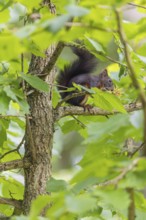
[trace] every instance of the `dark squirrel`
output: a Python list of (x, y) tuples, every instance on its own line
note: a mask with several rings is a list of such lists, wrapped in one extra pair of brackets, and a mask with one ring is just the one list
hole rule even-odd
[[(96, 57), (87, 50), (86, 49), (74, 48), (72, 47), (73, 52), (78, 56), (78, 60), (77, 58), (72, 64), (65, 66), (64, 70), (60, 72), (57, 79), (58, 89), (59, 91), (61, 89), (60, 94), (63, 99), (67, 96), (72, 94), (76, 92), (64, 92), (62, 91), (66, 91), (67, 88), (73, 87), (73, 83), (75, 83), (83, 86), (87, 88), (91, 88), (94, 87), (98, 88), (102, 90), (106, 90), (113, 91), (114, 88), (112, 80), (108, 75), (107, 70), (105, 69), (98, 75), (91, 75), (91, 73), (95, 70), (98, 65), (98, 61)], [(70, 98), (70, 99), (66, 101), (70, 104), (80, 106), (85, 106), (87, 101), (88, 95), (87, 93), (86, 95), (78, 96), (79, 97)]]

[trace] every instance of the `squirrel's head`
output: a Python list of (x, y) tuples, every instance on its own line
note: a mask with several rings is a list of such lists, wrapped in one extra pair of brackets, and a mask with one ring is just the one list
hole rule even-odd
[(107, 69), (104, 69), (99, 75), (100, 82), (101, 84), (101, 88), (104, 92), (106, 90), (113, 91), (114, 89), (114, 85), (112, 79), (108, 76)]

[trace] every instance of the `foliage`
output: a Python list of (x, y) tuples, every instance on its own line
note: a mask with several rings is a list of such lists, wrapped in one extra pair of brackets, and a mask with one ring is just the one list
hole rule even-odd
[[(143, 89), (146, 85), (145, 70), (146, 72), (146, 43), (145, 38), (146, 16), (146, 9), (134, 6), (134, 9), (140, 13), (141, 18), (134, 21), (129, 20), (124, 13), (127, 9), (122, 8), (130, 1), (124, 0), (92, 1), (86, 0), (80, 1), (77, 6), (74, 1), (54, 1), (57, 11), (56, 17), (50, 13), (48, 8), (41, 5), (39, 0), (28, 1), (20, 0), (16, 1), (10, 0), (0, 0), (0, 6), (0, 79), (0, 154), (2, 155), (9, 151), (17, 148), (25, 132), (25, 116), (29, 111), (29, 107), (26, 100), (26, 95), (22, 89), (23, 79), (34, 88), (42, 92), (48, 92), (48, 85), (41, 79), (35, 76), (27, 74), (32, 53), (37, 56), (44, 57), (44, 50), (53, 43), (57, 43), (61, 39), (68, 43), (78, 39), (83, 39), (87, 48), (99, 59), (99, 66), (97, 72), (106, 67), (115, 84), (118, 89), (116, 94), (105, 93), (96, 89), (89, 91), (91, 94), (90, 103), (103, 109), (112, 112), (116, 110), (121, 113), (107, 117), (103, 116), (78, 116), (76, 121), (71, 115), (61, 119), (56, 123), (56, 131), (54, 140), (53, 159), (53, 178), (48, 182), (47, 190), (52, 193), (51, 196), (40, 196), (33, 202), (29, 216), (15, 216), (11, 218), (13, 220), (52, 219), (80, 219), (84, 220), (105, 219), (112, 220), (116, 219), (123, 220), (127, 220), (128, 207), (130, 203), (130, 197), (127, 191), (129, 188), (134, 190), (134, 197), (136, 213), (136, 220), (146, 219), (146, 201), (141, 191), (146, 186), (146, 163), (143, 158), (122, 178), (118, 182), (101, 186), (103, 182), (113, 179), (118, 176), (139, 156), (136, 152), (133, 157), (128, 157), (128, 153), (132, 150), (127, 144), (127, 140), (132, 140), (132, 147), (139, 146), (143, 141), (143, 116), (142, 111), (130, 113), (126, 113), (123, 105), (134, 102), (138, 99), (138, 93), (132, 84), (124, 54), (122, 45), (117, 32), (117, 23), (114, 8), (120, 9), (123, 16), (123, 22), (122, 23), (130, 50), (130, 55), (132, 59), (137, 78)], [(23, 199), (24, 186), (23, 179), (23, 174), (19, 170), (16, 172), (3, 172), (0, 177), (1, 189), (1, 195), (8, 198)], [(64, 64), (71, 61), (73, 58), (72, 53), (65, 48), (57, 62), (58, 69), (63, 68)], [(23, 143), (19, 151), (13, 151), (1, 158), (1, 162), (5, 162), (18, 159), (24, 154)], [(7, 216), (11, 216), (13, 209), (11, 205), (0, 205), (0, 213)], [(38, 217), (48, 202), (53, 203), (47, 211), (45, 217)], [(55, 108), (59, 100), (59, 94), (54, 87), (53, 103)], [(66, 22), (70, 21), (74, 17), (74, 25), (67, 30), (65, 26)], [(132, 1), (142, 6), (146, 6), (144, 0)], [(59, 168), (65, 161), (69, 161), (65, 171), (63, 166)], [(37, 20), (35, 16), (38, 12), (41, 18)]]

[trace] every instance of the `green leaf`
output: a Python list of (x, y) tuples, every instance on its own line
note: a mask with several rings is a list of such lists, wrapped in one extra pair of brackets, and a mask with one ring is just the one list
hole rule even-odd
[(143, 194), (140, 193), (140, 191), (136, 191), (135, 194), (135, 198), (134, 196), (135, 200), (136, 206), (137, 207), (142, 210), (146, 213), (146, 208), (145, 210), (146, 204), (146, 200)]
[(64, 27), (66, 22), (70, 20), (71, 16), (69, 15), (65, 15), (67, 14), (63, 15), (53, 18), (55, 19), (50, 19), (42, 23), (42, 26), (45, 30), (50, 31), (54, 33), (58, 32), (62, 27)]
[(77, 184), (73, 187), (72, 191), (73, 189), (73, 192), (77, 194), (78, 193), (82, 191), (83, 190), (85, 190), (91, 187), (98, 182), (98, 178), (97, 178), (93, 176), (88, 178), (87, 178), (82, 181), (75, 183)]
[(38, 217), (43, 209), (44, 208), (49, 204), (50, 200), (50, 196), (48, 195), (40, 195), (42, 196), (38, 196), (37, 199), (32, 202), (32, 204), (30, 212), (30, 219), (33, 220), (37, 220), (38, 218)]
[(13, 1), (11, 0), (7, 1), (5, 0), (1, 0), (0, 4), (1, 2), (0, 7), (0, 12), (2, 12), (12, 5)]
[(18, 2), (16, 3), (14, 3), (10, 10), (11, 10), (11, 14), (10, 12), (11, 18), (11, 22), (17, 24), (15, 23), (19, 22), (20, 17), (25, 16), (27, 12), (26, 8), (23, 6), (25, 5), (23, 5)]
[(92, 46), (95, 50), (96, 48), (96, 51), (105, 53), (105, 52), (101, 44), (100, 44), (96, 41), (86, 36), (86, 38)]
[[(0, 9), (0, 17), (1, 15), (0, 22), (2, 23), (7, 22), (10, 16), (9, 10), (4, 10), (4, 8), (2, 9)], [(8, 7), (11, 5), (9, 4), (6, 6)], [(10, 0), (9, 2), (11, 2)], [(0, 6), (0, 8), (1, 8), (1, 7)], [(6, 9), (6, 8), (5, 7), (5, 9)]]
[(127, 192), (125, 190), (117, 189), (116, 190), (110, 191), (107, 190), (101, 191), (100, 190), (95, 193), (97, 196), (101, 197), (103, 201), (107, 204), (111, 206), (111, 208), (113, 208), (117, 210), (117, 211), (124, 210), (126, 211), (128, 206), (130, 202), (129, 196)]
[(119, 77), (120, 78), (124, 75), (125, 71), (125, 67), (121, 66), (120, 68)]
[(15, 93), (13, 92), (10, 86), (5, 86), (3, 90), (4, 90), (8, 97), (9, 97), (13, 100), (18, 101), (18, 100)]
[[(2, 74), (7, 73), (9, 68), (9, 63), (4, 61), (0, 63), (0, 74)], [(9, 79), (5, 78), (1, 75), (0, 76), (0, 83), (3, 83), (3, 79), (4, 81), (8, 80), (11, 80), (12, 82), (12, 79)]]
[(109, 42), (107, 50), (107, 55), (114, 60), (118, 60), (117, 61), (119, 60), (118, 47), (118, 46), (113, 39)]
[(38, 45), (31, 41), (25, 40), (24, 39), (24, 44), (27, 48), (27, 50), (37, 56), (44, 57), (45, 57), (45, 55), (44, 51), (42, 51)]
[(48, 92), (49, 90), (49, 85), (38, 77), (33, 75), (27, 74), (25, 74), (21, 73), (21, 77), (34, 88), (40, 91), (44, 92)]
[(3, 90), (4, 90), (8, 97), (9, 97), (20, 105), (21, 109), (24, 113), (29, 113), (29, 107), (27, 101), (25, 99), (23, 94), (21, 93), (23, 92), (17, 89), (13, 89), (9, 86), (5, 86)]
[(66, 204), (69, 212), (72, 212), (78, 214), (82, 214), (90, 210), (94, 210), (97, 207), (96, 200), (95, 198), (92, 198), (88, 196), (84, 195), (79, 195), (81, 196), (67, 196), (66, 200)]
[(37, 5), (38, 7), (41, 2), (41, 0), (33, 0), (29, 1), (23, 0), (19, 0), (19, 2), (23, 4), (28, 8), (32, 9), (37, 7)]
[(56, 192), (63, 191), (67, 189), (67, 183), (63, 180), (59, 180), (52, 178), (47, 182), (47, 191), (50, 192)]
[[(9, 174), (8, 175), (8, 176), (2, 180), (1, 179), (2, 189), (2, 193), (4, 197), (10, 198), (10, 196), (9, 192), (13, 192), (15, 194), (14, 198), (18, 200), (23, 198), (24, 188), (23, 184), (16, 180), (14, 178), (12, 173), (11, 173)], [(20, 179), (20, 175), (18, 175), (17, 178), (19, 177)], [(16, 179), (16, 175), (14, 175), (15, 177)]]
[(70, 120), (66, 121), (62, 127), (62, 130), (64, 134), (68, 133), (75, 130), (76, 131), (78, 131), (81, 127), (81, 125), (75, 120)]
[(102, 91), (96, 88), (93, 88), (93, 92), (94, 91), (97, 93), (92, 95), (93, 97), (94, 104), (99, 107), (105, 110), (107, 110), (111, 111), (116, 110), (122, 113), (126, 113), (126, 109), (125, 111), (124, 107), (118, 98), (118, 97), (113, 94), (105, 92)]
[(30, 25), (27, 25), (21, 28), (16, 32), (16, 36), (20, 38), (20, 39), (27, 38), (29, 36), (36, 30), (36, 26), (32, 24), (28, 24)]
[(133, 171), (133, 172), (128, 173), (124, 179), (120, 181), (120, 187), (125, 188), (131, 188), (135, 189), (134, 188), (138, 190), (142, 190), (145, 187), (146, 183), (146, 178), (145, 174), (146, 170), (146, 163), (145, 159), (141, 159), (136, 167)]
[(88, 126), (87, 131), (88, 129), (89, 138), (84, 141), (88, 143), (92, 142), (90, 141), (94, 142), (96, 140), (100, 141), (101, 139), (104, 140), (105, 140), (106, 136), (107, 138), (110, 137), (112, 141), (112, 137), (108, 136), (110, 135), (112, 136), (115, 132), (123, 128), (127, 125), (129, 125), (129, 118), (128, 114), (118, 114), (111, 117), (107, 120), (103, 122), (98, 122), (90, 123)]
[(14, 216), (10, 219), (13, 220), (29, 220), (31, 219), (27, 216), (21, 216), (23, 215), (19, 216)]
[[(7, 60), (7, 61), (9, 60), (18, 59), (18, 57), (24, 50), (23, 46), (20, 43), (17, 37), (15, 36), (11, 33), (7, 31), (3, 31), (0, 36), (0, 48), (1, 52), (0, 56), (0, 60)], [(15, 47), (15, 51), (14, 49)]]
[(29, 108), (30, 108), (26, 100), (24, 99), (22, 99), (18, 101), (19, 104), (22, 109), (23, 113), (28, 114), (29, 112)]
[(5, 93), (6, 92), (0, 92), (0, 114), (5, 114), (8, 110), (10, 99)]
[(74, 5), (70, 5), (66, 7), (67, 10), (70, 16), (74, 17), (79, 16), (77, 17), (85, 15), (89, 13), (89, 10), (85, 8), (78, 6)]
[(1, 119), (0, 122), (0, 136), (1, 134), (0, 143), (0, 147), (3, 146), (4, 143), (7, 139), (7, 131), (9, 124), (9, 120), (7, 121), (3, 119)]
[[(88, 89), (88, 88), (79, 84), (77, 84), (73, 82), (72, 84), (73, 84), (74, 88), (71, 88), (67, 89), (66, 91), (75, 91), (73, 90), (77, 91), (74, 89), (75, 88), (77, 88), (78, 91), (76, 92), (81, 91), (79, 92), (84, 91), (85, 91), (89, 93), (90, 94), (95, 93), (92, 89)], [(71, 90), (69, 90), (69, 89), (70, 89)]]

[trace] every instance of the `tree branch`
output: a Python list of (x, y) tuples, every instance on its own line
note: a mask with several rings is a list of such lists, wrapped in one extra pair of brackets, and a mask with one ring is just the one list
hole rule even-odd
[(128, 156), (132, 158), (141, 148), (142, 150), (142, 147), (146, 144), (144, 143), (143, 143), (139, 146), (135, 147), (133, 151), (132, 152), (128, 152)]
[(50, 74), (50, 72), (54, 66), (55, 63), (58, 58), (64, 47), (64, 43), (63, 42), (59, 42), (56, 47), (48, 62), (41, 73), (40, 72), (40, 76), (43, 75), (41, 76), (46, 75), (48, 75), (49, 72)]
[(118, 176), (112, 179), (102, 183), (97, 184), (98, 187), (100, 187), (112, 185), (118, 185), (119, 181), (123, 179), (127, 174), (128, 173), (134, 169), (137, 165), (141, 158), (135, 158), (137, 159), (133, 160), (131, 164), (125, 168), (123, 170)]
[(145, 143), (143, 148), (142, 155), (142, 156), (146, 156), (146, 98), (144, 90), (138, 80), (135, 70), (133, 66), (132, 60), (130, 56), (129, 45), (128, 45), (126, 37), (123, 29), (121, 20), (120, 13), (117, 9), (115, 9), (115, 13), (117, 22), (119, 36), (121, 41), (123, 45), (123, 49), (125, 54), (125, 57), (129, 71), (129, 75), (132, 81), (133, 85), (137, 90), (139, 94), (140, 99), (142, 104), (144, 115), (144, 125), (143, 123), (144, 129), (144, 143)]
[(124, 48), (125, 57), (127, 64), (127, 65), (129, 69), (129, 74), (131, 78), (132, 82), (134, 86), (138, 91), (141, 99), (142, 104), (145, 105), (146, 103), (146, 99), (143, 88), (141, 86), (137, 78), (136, 73), (134, 69), (130, 55), (129, 47), (127, 41), (122, 25), (120, 15), (118, 10), (116, 8), (115, 12), (117, 20), (118, 30), (119, 36), (122, 43), (124, 47), (123, 50)]
[(0, 204), (4, 204), (11, 205), (19, 209), (23, 208), (22, 207), (22, 200), (18, 200), (10, 198), (6, 198), (0, 197)]
[(134, 3), (128, 3), (128, 5), (129, 5), (142, 8), (145, 9), (146, 9), (146, 6), (139, 5)]
[(128, 194), (129, 194), (130, 199), (130, 203), (128, 209), (128, 220), (135, 220), (135, 207), (134, 196), (134, 192), (133, 188), (128, 188), (126, 189)]
[(0, 219), (3, 220), (10, 220), (11, 218), (12, 217), (7, 217), (1, 214), (0, 215)]
[(56, 14), (56, 7), (52, 2), (51, 0), (43, 0), (43, 1), (42, 5), (45, 6), (49, 7), (51, 14)]
[[(99, 115), (103, 116), (112, 115), (119, 113), (119, 112), (115, 110), (111, 112), (109, 111), (103, 110), (97, 107), (94, 107), (89, 110), (91, 111), (84, 111), (86, 110), (82, 107), (74, 106), (67, 106), (63, 107), (59, 107), (58, 109), (54, 110), (54, 114), (55, 120), (58, 120), (63, 117), (70, 115), (80, 115), (87, 116), (92, 115), (96, 116)], [(124, 107), (127, 112), (132, 112), (137, 110), (141, 110), (142, 108), (142, 104), (140, 103), (131, 103), (124, 106)]]
[(0, 163), (0, 172), (14, 169), (25, 168), (23, 167), (27, 168), (31, 165), (30, 161), (26, 160), (19, 159), (21, 160), (15, 160), (8, 162)]

